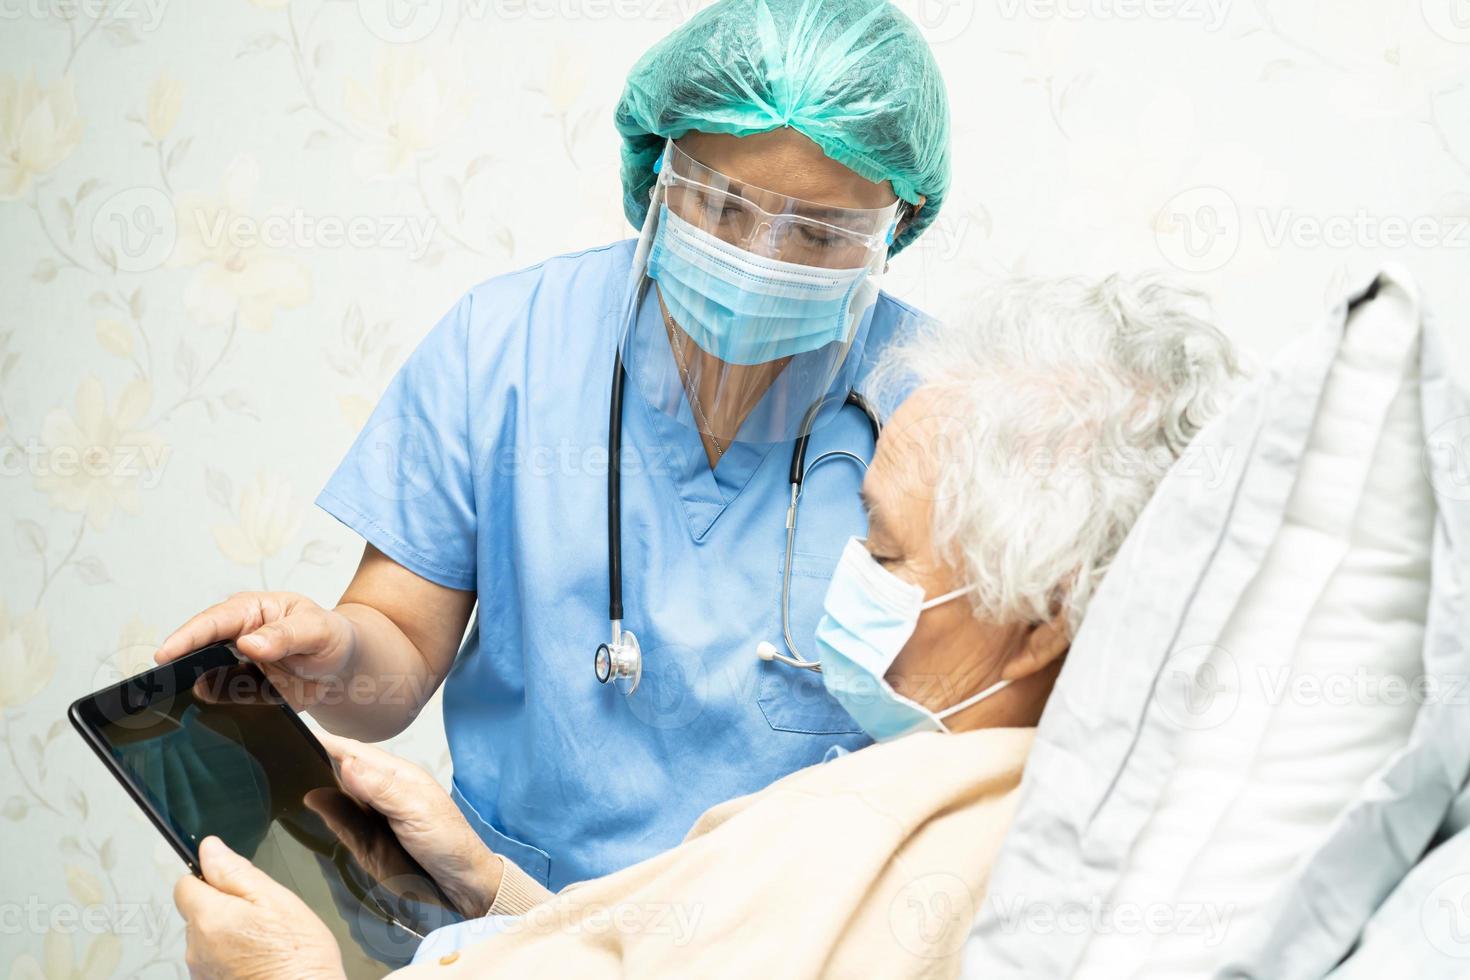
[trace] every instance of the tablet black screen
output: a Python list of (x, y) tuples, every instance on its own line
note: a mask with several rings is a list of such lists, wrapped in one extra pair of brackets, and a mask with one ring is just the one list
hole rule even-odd
[(326, 923), (338, 940), (349, 977), (376, 977), (409, 962), (422, 934), (461, 918), (419, 865), (403, 850), (381, 816), (357, 804), (340, 789), (332, 763), (322, 747), (254, 665), (239, 662), (228, 646), (217, 644), (77, 702), (72, 717), (97, 749), (111, 758), (116, 773), (195, 869), (198, 842), (212, 833), (303, 899)]

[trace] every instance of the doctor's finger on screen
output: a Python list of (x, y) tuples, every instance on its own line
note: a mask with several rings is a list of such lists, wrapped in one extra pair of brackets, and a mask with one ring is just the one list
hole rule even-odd
[(219, 641), (234, 640), (239, 654), (260, 664), (276, 664), (290, 674), (309, 679), (338, 673), (351, 656), (354, 638), (353, 624), (338, 611), (324, 609), (308, 597), (288, 592), (240, 592), (194, 616), (168, 636), (153, 656), (158, 663), (166, 663), (192, 651)]
[[(401, 845), (426, 870), (466, 916), (484, 915), (499, 887), (503, 863), (470, 826), (450, 796), (430, 774), (414, 764), (375, 747), (354, 740), (323, 733), (318, 736), (337, 765), (342, 786), (353, 798), (383, 815)], [(340, 810), (322, 812), (313, 800), (306, 801), (337, 831), (334, 817), (341, 818)], [(348, 834), (344, 838), (351, 848), (354, 840)]]
[[(244, 662), (234, 667), (207, 672), (194, 683), (191, 694), (201, 703), (238, 705), (275, 704), (285, 702), (298, 712), (309, 710), (332, 693), (328, 688), (314, 680), (307, 680), (300, 678), (278, 664), (260, 663), (258, 673)], [(262, 673), (267, 683), (262, 683), (260, 679)]]

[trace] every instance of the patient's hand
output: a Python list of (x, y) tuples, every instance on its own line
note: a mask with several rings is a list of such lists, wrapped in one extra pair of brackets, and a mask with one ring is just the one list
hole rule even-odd
[(182, 876), (174, 890), (174, 900), (187, 925), (186, 962), (192, 977), (240, 980), (340, 980), (344, 975), (339, 949), (329, 929), (301, 899), (212, 836), (200, 843), (199, 858), (204, 881), (191, 875)]
[(308, 808), (317, 814), (380, 888), (395, 896), (421, 902), (436, 903), (435, 895), (425, 890), (424, 871), (408, 854), (386, 822), (376, 813), (359, 804), (353, 796), (338, 788), (314, 788), (305, 794), (303, 801)]
[[(323, 734), (320, 739), (338, 764), (344, 789), (360, 802), (383, 814), (404, 849), (430, 874), (463, 915), (476, 918), (486, 914), (498, 890), (502, 874), (502, 859), (491, 851), (469, 825), (455, 803), (433, 777), (419, 767), (375, 747), (349, 739)], [(372, 867), (372, 855), (355, 854), (365, 867)], [(349, 833), (340, 835), (353, 848), (354, 837)], [(322, 812), (323, 818), (331, 823), (333, 814)]]

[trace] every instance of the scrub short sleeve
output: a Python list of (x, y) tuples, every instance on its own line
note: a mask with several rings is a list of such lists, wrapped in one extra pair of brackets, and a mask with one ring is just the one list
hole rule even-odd
[(467, 295), (425, 336), (394, 377), (365, 426), (316, 499), (315, 503), (404, 567), (447, 588), (475, 590), (476, 516), (468, 424), (467, 341), (472, 299)]

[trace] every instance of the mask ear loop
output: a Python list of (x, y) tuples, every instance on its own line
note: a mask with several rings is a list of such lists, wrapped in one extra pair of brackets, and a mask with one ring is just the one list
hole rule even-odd
[(948, 602), (963, 595), (970, 593), (976, 590), (976, 586), (969, 585), (923, 602), (920, 607), (920, 611), (926, 611)]
[(903, 207), (899, 207), (899, 211), (885, 236), (885, 244), (887, 248), (885, 251), (883, 273), (886, 274), (889, 270), (889, 252), (896, 235), (896, 230), (902, 218)]
[(1003, 679), (960, 703), (935, 714), (940, 721), (980, 702), (1010, 685), (1012, 681), (1008, 679)]
[[(1012, 681), (1008, 679), (1003, 679), (961, 702), (934, 714), (934, 717), (942, 723), (944, 719), (980, 702), (1010, 685)], [(969, 585), (923, 602), (920, 608), (921, 612), (935, 607), (976, 590), (976, 585)]]

